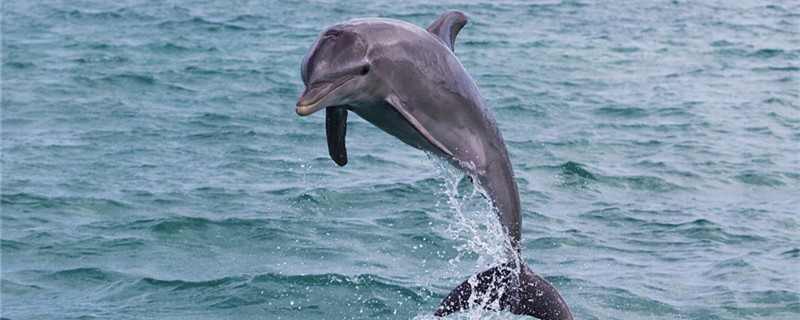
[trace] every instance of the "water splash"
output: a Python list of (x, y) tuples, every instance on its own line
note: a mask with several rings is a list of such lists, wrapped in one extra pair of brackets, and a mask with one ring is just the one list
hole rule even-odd
[[(437, 211), (441, 218), (449, 223), (444, 231), (449, 238), (463, 243), (454, 247), (459, 253), (448, 261), (450, 267), (447, 271), (449, 275), (468, 273), (470, 277), (467, 279), (474, 289), (478, 284), (477, 273), (492, 267), (497, 267), (508, 262), (509, 253), (512, 249), (508, 238), (497, 218), (496, 209), (481, 186), (470, 182), (471, 178), (462, 171), (444, 160), (429, 154), (429, 157), (433, 162), (438, 174), (443, 180), (443, 191), (446, 198), (447, 207), (443, 210)], [(507, 313), (488, 312), (484, 309), (500, 310), (499, 300), (493, 299), (487, 299), (486, 295), (473, 292), (470, 298), (470, 308), (452, 315), (457, 319), (504, 319), (515, 316)], [(463, 265), (473, 258), (477, 256), (474, 263), (474, 270), (464, 270)], [(489, 287), (489, 292), (493, 292), (503, 295), (505, 288), (501, 286)], [(420, 316), (413, 318), (419, 320), (433, 318), (426, 316)]]
[(474, 254), (479, 255), (474, 266), (484, 269), (488, 266), (495, 266), (506, 262), (510, 246), (506, 235), (497, 219), (494, 207), (481, 186), (467, 182), (470, 178), (459, 169), (454, 167), (445, 161), (432, 156), (438, 175), (444, 179), (444, 192), (449, 209), (441, 213), (451, 222), (445, 231), (451, 239), (464, 242), (456, 248), (460, 254), (451, 260), (450, 264), (455, 267), (465, 255)]

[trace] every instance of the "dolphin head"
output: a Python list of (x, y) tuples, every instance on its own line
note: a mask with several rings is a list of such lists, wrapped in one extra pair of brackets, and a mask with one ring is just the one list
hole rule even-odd
[(305, 85), (305, 89), (298, 100), (296, 106), (297, 115), (305, 116), (329, 106), (344, 105), (351, 101), (358, 100), (363, 93), (359, 89), (364, 87), (368, 81), (370, 70), (370, 64), (367, 56), (369, 47), (363, 37), (347, 24), (339, 24), (328, 28), (319, 35), (307, 53), (301, 67), (301, 76)]

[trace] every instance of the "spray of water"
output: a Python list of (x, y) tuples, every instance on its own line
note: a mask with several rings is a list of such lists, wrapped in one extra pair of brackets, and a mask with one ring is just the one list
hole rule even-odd
[[(492, 267), (496, 267), (508, 261), (508, 254), (511, 250), (509, 241), (497, 218), (494, 207), (484, 191), (479, 185), (472, 183), (467, 183), (469, 179), (462, 170), (435, 156), (429, 155), (435, 165), (438, 175), (444, 179), (444, 192), (447, 204), (446, 209), (438, 212), (442, 219), (449, 222), (445, 232), (449, 238), (463, 243), (455, 247), (458, 253), (455, 257), (449, 260), (450, 267), (449, 274), (462, 274), (466, 271), (459, 266), (469, 258), (478, 255), (473, 267), (479, 272)], [(481, 319), (505, 319), (514, 315), (506, 313), (486, 312), (485, 309), (499, 309), (499, 301), (487, 299), (474, 291), (470, 300), (471, 304), (469, 309), (450, 316), (454, 318), (474, 320)], [(473, 272), (468, 280), (475, 288), (478, 281)], [(491, 288), (502, 295), (504, 288)], [(419, 316), (414, 319), (435, 319), (427, 316)]]
[(439, 175), (444, 179), (444, 191), (449, 209), (442, 212), (450, 222), (446, 231), (450, 238), (464, 243), (456, 247), (460, 255), (451, 260), (451, 265), (455, 266), (465, 255), (473, 253), (478, 255), (475, 267), (484, 268), (490, 265), (497, 265), (506, 261), (507, 245), (507, 238), (501, 227), (494, 211), (494, 207), (485, 195), (485, 191), (478, 184), (464, 183), (468, 178), (461, 170), (438, 158), (433, 158)]

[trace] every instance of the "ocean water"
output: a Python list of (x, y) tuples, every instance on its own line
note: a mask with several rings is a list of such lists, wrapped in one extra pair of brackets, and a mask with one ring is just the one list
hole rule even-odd
[[(293, 107), (303, 87), (299, 74), (301, 59), (317, 34), (330, 24), (356, 17), (390, 17), (426, 26), (447, 9), (463, 10), (471, 20), (456, 39), (456, 54), (476, 80), (502, 130), (518, 180), (523, 207), (523, 253), (530, 267), (556, 285), (578, 319), (800, 319), (800, 4), (794, 1), (442, 1), (338, 2), (142, 0), (104, 1), (2, 1), (2, 165), (0, 313), (7, 319), (429, 319), (441, 299), (462, 280), (499, 262), (502, 238), (486, 203), (460, 173), (353, 116), (348, 134), (349, 165), (339, 168), (327, 156), (323, 114), (298, 118)], [(513, 319), (511, 314), (475, 310), (450, 317), (458, 319)]]

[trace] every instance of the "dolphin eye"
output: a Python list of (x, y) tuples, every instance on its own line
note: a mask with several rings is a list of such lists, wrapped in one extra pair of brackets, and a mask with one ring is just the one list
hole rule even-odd
[(370, 70), (370, 66), (368, 65), (366, 65), (362, 67), (360, 71), (360, 75), (363, 76), (367, 74)]

